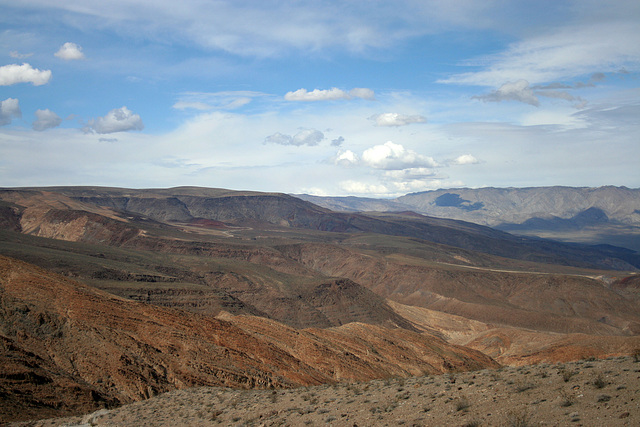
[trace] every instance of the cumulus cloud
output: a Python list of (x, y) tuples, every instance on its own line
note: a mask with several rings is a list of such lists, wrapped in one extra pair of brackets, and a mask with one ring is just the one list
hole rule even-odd
[(24, 63), (21, 65), (15, 64), (11, 64), (0, 67), (0, 86), (6, 86), (21, 83), (31, 83), (35, 86), (43, 85), (49, 82), (52, 74), (50, 70), (41, 70), (33, 68), (30, 64)]
[(100, 134), (104, 134), (134, 130), (141, 130), (145, 127), (140, 116), (132, 112), (125, 106), (120, 108), (111, 110), (106, 116), (89, 120), (87, 124), (84, 128), (84, 132), (94, 132)]
[(62, 122), (62, 118), (59, 117), (56, 113), (49, 110), (50, 109), (40, 110), (35, 111), (36, 119), (32, 124), (32, 128), (37, 131), (42, 131), (59, 126)]
[(517, 101), (529, 104), (535, 106), (539, 106), (539, 101), (530, 85), (528, 81), (521, 79), (515, 82), (508, 82), (504, 84), (499, 88), (488, 94), (474, 97), (476, 99), (490, 102), (513, 101)]
[(334, 162), (336, 165), (345, 166), (349, 166), (357, 164), (359, 161), (357, 154), (350, 150), (340, 150), (335, 157)]
[(475, 164), (479, 163), (479, 160), (474, 157), (473, 155), (469, 154), (465, 154), (458, 157), (452, 161), (452, 164), (461, 165)]
[(362, 157), (363, 162), (371, 167), (378, 169), (391, 170), (399, 170), (418, 167), (437, 167), (438, 163), (431, 157), (419, 154), (412, 150), (406, 149), (401, 145), (389, 141), (384, 144), (375, 146), (368, 149), (363, 152)]
[(18, 118), (22, 117), (18, 99), (10, 98), (0, 102), (0, 126), (2, 126), (10, 124), (13, 118)]
[(85, 57), (80, 46), (74, 43), (66, 42), (60, 48), (54, 55), (59, 58), (66, 60), (77, 60), (84, 59)]
[(323, 133), (314, 129), (301, 129), (299, 132), (292, 136), (278, 132), (265, 138), (265, 143), (273, 143), (283, 145), (287, 145), (300, 146), (304, 145), (313, 146), (317, 145), (326, 138)]
[(369, 100), (375, 100), (375, 95), (373, 90), (365, 88), (355, 88), (347, 92), (335, 87), (327, 90), (323, 90), (315, 89), (309, 92), (305, 89), (301, 89), (286, 93), (284, 99), (290, 101), (319, 101), (338, 100), (342, 99), (347, 100), (358, 98)]
[(403, 126), (415, 123), (426, 123), (427, 121), (426, 117), (419, 115), (406, 115), (395, 113), (383, 113), (369, 117), (369, 121), (370, 120), (374, 121), (375, 125), (385, 127), (396, 127)]

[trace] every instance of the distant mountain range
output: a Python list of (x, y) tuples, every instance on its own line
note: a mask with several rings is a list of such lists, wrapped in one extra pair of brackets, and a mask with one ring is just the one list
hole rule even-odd
[(608, 244), (640, 251), (640, 189), (631, 189), (624, 187), (605, 186), (596, 188), (559, 186), (555, 187), (455, 189), (445, 189), (408, 194), (394, 199), (379, 199), (348, 197), (327, 197), (296, 195), (303, 199), (333, 210), (354, 212), (410, 210), (421, 214), (443, 218), (462, 220), (489, 226), (512, 233), (589, 244)]

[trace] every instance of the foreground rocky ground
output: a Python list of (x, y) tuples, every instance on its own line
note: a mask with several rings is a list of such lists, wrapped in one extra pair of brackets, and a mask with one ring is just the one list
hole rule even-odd
[(13, 424), (17, 426), (131, 426), (135, 425), (158, 426), (206, 426), (210, 425), (263, 426), (295, 426), (318, 425), (353, 426), (531, 426), (543, 425), (548, 426), (640, 426), (640, 364), (637, 357), (620, 357), (603, 360), (587, 360), (555, 365), (544, 364), (452, 374), (311, 387), (286, 390), (245, 390), (211, 387), (185, 389), (156, 396), (150, 399), (110, 410), (101, 410), (85, 416)]

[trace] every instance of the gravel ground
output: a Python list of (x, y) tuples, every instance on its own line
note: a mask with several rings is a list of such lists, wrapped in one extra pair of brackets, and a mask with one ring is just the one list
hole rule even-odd
[(21, 426), (212, 426), (304, 426), (323, 425), (346, 426), (559, 426), (640, 426), (640, 363), (630, 356), (604, 360), (588, 360), (556, 365), (545, 364), (433, 376), (379, 380), (363, 383), (350, 383), (285, 390), (243, 390), (207, 387), (179, 390), (111, 410), (102, 410), (86, 416), (15, 424)]

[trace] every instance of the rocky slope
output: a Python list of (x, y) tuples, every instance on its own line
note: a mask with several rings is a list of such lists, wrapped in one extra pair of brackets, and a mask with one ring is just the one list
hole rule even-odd
[[(137, 190), (91, 187), (0, 190), (0, 253), (14, 258), (0, 257), (0, 358), (0, 398), (6, 419), (83, 411), (128, 402), (177, 388), (206, 385), (247, 388), (282, 387), (473, 369), (502, 363), (516, 365), (628, 354), (640, 345), (640, 287), (634, 270), (635, 255), (611, 247), (589, 248), (517, 237), (473, 223), (427, 217), (412, 212), (336, 213), (287, 195), (193, 188)], [(594, 210), (568, 220), (577, 223), (602, 222), (606, 215)], [(462, 197), (449, 196), (443, 203), (454, 204)], [(480, 206), (475, 202), (465, 205), (471, 212)], [(549, 220), (565, 226), (565, 219)]]
[(424, 426), (527, 426), (540, 425), (563, 426), (636, 426), (640, 424), (640, 392), (637, 387), (640, 365), (630, 357), (605, 360), (583, 360), (565, 364), (529, 366), (477, 371), (457, 374), (320, 386), (275, 392), (239, 390), (206, 387), (177, 391), (112, 410), (105, 410), (75, 418), (47, 420), (28, 425), (44, 427), (71, 425), (92, 425), (103, 426), (144, 424), (149, 426), (266, 425), (303, 426), (307, 425), (360, 426), (392, 426), (401, 425)]
[(94, 408), (135, 401), (174, 389), (204, 385), (219, 385), (244, 388), (278, 388), (334, 382), (340, 380), (362, 380), (399, 375), (403, 376), (496, 366), (493, 360), (479, 352), (450, 344), (441, 339), (402, 329), (390, 329), (369, 325), (354, 323), (335, 329), (296, 330), (274, 321), (261, 318), (226, 316), (226, 320), (126, 300), (80, 284), (17, 260), (0, 256), (0, 354), (2, 370), (0, 374), (0, 421), (17, 420), (90, 410)]
[(312, 269), (324, 274), (350, 278), (383, 296), (404, 304), (424, 307), (489, 323), (554, 332), (569, 333), (574, 332), (605, 335), (627, 335), (640, 333), (640, 299), (629, 295), (623, 296), (609, 288), (601, 281), (589, 277), (557, 275), (540, 272), (495, 271), (487, 268), (467, 268), (463, 265), (453, 265), (446, 268), (439, 268), (414, 258), (363, 254), (347, 248), (320, 244), (300, 244), (281, 249), (293, 259)]

